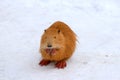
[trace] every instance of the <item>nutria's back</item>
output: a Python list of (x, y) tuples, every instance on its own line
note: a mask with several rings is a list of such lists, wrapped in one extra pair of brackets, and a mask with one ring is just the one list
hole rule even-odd
[[(50, 26), (46, 31), (45, 29), (45, 32), (42, 37), (41, 42), (41, 53), (43, 57), (44, 58), (50, 60), (58, 61), (63, 59), (67, 59), (71, 57), (75, 49), (76, 43), (76, 36), (74, 32), (69, 28), (69, 26), (62, 22), (58, 21), (56, 22)], [(53, 49), (55, 45), (56, 48), (56, 45), (60, 45), (64, 47), (61, 47), (59, 50), (58, 48), (58, 53), (55, 54), (57, 55), (50, 56), (49, 54), (48, 54), (42, 49), (43, 45), (48, 45), (48, 43), (52, 43), (49, 45), (53, 45)], [(59, 37), (55, 39), (57, 40), (53, 40), (52, 36), (56, 36)], [(48, 37), (46, 41), (45, 38), (45, 37)], [(60, 33), (61, 33), (61, 35), (57, 35)], [(57, 49), (56, 51), (57, 52)]]

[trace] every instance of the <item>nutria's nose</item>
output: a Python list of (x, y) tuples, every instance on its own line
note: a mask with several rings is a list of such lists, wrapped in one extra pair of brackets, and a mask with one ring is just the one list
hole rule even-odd
[(47, 47), (52, 47), (52, 45), (48, 44)]

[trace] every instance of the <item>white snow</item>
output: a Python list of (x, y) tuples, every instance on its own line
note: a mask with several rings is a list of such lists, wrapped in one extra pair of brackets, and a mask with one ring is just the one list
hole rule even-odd
[[(0, 0), (0, 80), (120, 80), (120, 0)], [(78, 37), (79, 42), (73, 56), (67, 61), (67, 67), (64, 69), (59, 69), (55, 68), (53, 63), (45, 67), (42, 67), (38, 65), (38, 64), (41, 59), (40, 52), (39, 54), (39, 49), (40, 39), (44, 29), (48, 28), (53, 22), (58, 21), (58, 20), (67, 23), (77, 35)]]

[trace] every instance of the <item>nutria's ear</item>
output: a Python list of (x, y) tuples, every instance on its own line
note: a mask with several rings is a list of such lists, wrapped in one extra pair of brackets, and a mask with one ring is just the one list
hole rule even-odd
[(60, 30), (58, 30), (58, 33), (60, 33)]
[(46, 30), (43, 31), (46, 32)]

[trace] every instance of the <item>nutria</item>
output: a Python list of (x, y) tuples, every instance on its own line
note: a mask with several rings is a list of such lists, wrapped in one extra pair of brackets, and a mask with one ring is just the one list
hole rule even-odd
[(51, 62), (56, 62), (55, 66), (58, 68), (62, 68), (66, 67), (66, 60), (70, 58), (75, 50), (76, 44), (76, 34), (72, 31), (68, 25), (62, 22), (58, 21), (54, 23), (49, 27), (49, 28), (44, 31), (44, 33), (41, 38), (40, 48), (40, 52), (42, 56), (43, 59), (41, 60), (39, 64), (42, 66), (45, 65), (47, 65)]

